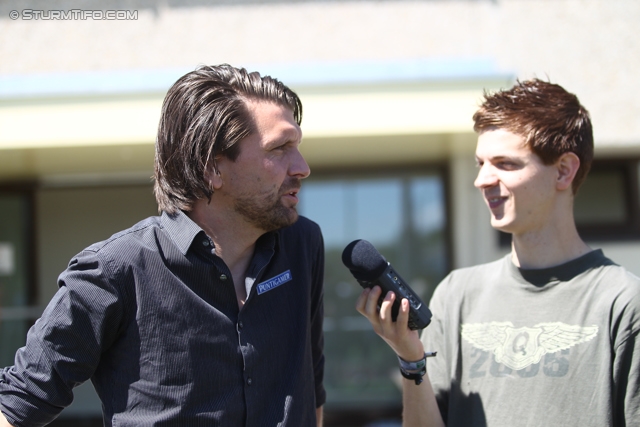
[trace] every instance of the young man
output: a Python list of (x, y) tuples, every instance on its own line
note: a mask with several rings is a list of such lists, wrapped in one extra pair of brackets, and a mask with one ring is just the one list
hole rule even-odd
[[(491, 226), (512, 235), (512, 251), (506, 258), (487, 264), (454, 271), (437, 287), (430, 305), (434, 318), (419, 340), (417, 332), (407, 329), (408, 303), (405, 299), (397, 322), (390, 322), (390, 306), (396, 296), (387, 294), (378, 312), (375, 305), (381, 289), (362, 292), (356, 308), (370, 320), (376, 332), (397, 352), (406, 378), (403, 382), (404, 426), (639, 426), (640, 418), (640, 280), (605, 257), (601, 251), (589, 248), (577, 233), (573, 217), (573, 198), (586, 176), (593, 157), (592, 129), (588, 113), (574, 96), (560, 86), (535, 79), (518, 83), (511, 89), (488, 95), (474, 117), (478, 140), (476, 154), (479, 171), (474, 185), (480, 190), (491, 213)], [(438, 354), (428, 358), (424, 372), (425, 349)]]
[(180, 78), (168, 92), (163, 107), (156, 146), (155, 171), (155, 193), (162, 216), (149, 218), (103, 242), (92, 245), (74, 258), (59, 279), (60, 289), (27, 336), (27, 345), (18, 351), (14, 366), (0, 371), (0, 425), (27, 426), (45, 425), (72, 401), (72, 387), (91, 379), (102, 401), (105, 426), (320, 426), (324, 401), (322, 320), (323, 242), (318, 226), (295, 212), (301, 183), (311, 171), (299, 151), (302, 107), (297, 95), (277, 80), (226, 65), (200, 68)]

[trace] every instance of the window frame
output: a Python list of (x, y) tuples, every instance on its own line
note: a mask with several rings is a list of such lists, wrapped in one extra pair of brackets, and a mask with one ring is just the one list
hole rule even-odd
[[(396, 177), (402, 179), (410, 178), (413, 175), (418, 175), (424, 172), (425, 169), (434, 171), (441, 177), (443, 186), (444, 205), (445, 213), (445, 224), (443, 232), (445, 239), (446, 271), (451, 271), (453, 267), (454, 250), (453, 246), (452, 201), (450, 175), (450, 163), (446, 160), (414, 163), (399, 165), (365, 165), (351, 166), (347, 169), (343, 166), (313, 166), (312, 175), (308, 182), (312, 182), (317, 179), (328, 180), (379, 178)], [(304, 193), (304, 185), (306, 180), (302, 180), (302, 190)]]
[[(36, 188), (36, 184), (31, 182), (14, 184), (0, 183), (0, 197), (4, 195), (20, 195), (25, 197), (27, 208), (27, 216), (26, 220), (27, 226), (26, 239), (27, 251), (26, 255), (29, 262), (29, 266), (26, 273), (27, 300), (25, 308), (37, 305), (38, 301), (38, 288), (37, 284), (38, 270), (38, 263), (36, 245)], [(32, 322), (36, 320), (33, 316), (29, 316)], [(0, 302), (0, 308), (2, 307)]]
[[(442, 207), (444, 211), (444, 223), (442, 229), (445, 263), (443, 267), (444, 274), (443, 278), (451, 271), (453, 264), (452, 201), (451, 203), (450, 166), (448, 161), (437, 161), (397, 165), (381, 165), (351, 166), (347, 169), (343, 167), (313, 167), (312, 177), (302, 183), (301, 197), (304, 198), (305, 183), (356, 180), (397, 179), (402, 181), (404, 186), (410, 187), (412, 179), (427, 176), (437, 177), (442, 186)], [(360, 401), (338, 402), (327, 402), (325, 409), (326, 418), (333, 423), (344, 423), (356, 416), (363, 422), (363, 409), (371, 415), (370, 421), (382, 418), (400, 417), (401, 409), (401, 400), (394, 403), (373, 402), (369, 404)], [(427, 304), (431, 292), (424, 296)], [(354, 316), (359, 316), (353, 307)], [(367, 238), (367, 236), (357, 236), (356, 238)]]
[[(624, 185), (623, 189), (626, 217), (624, 223), (587, 224), (577, 225), (578, 232), (583, 239), (589, 241), (627, 241), (640, 239), (640, 198), (638, 180), (638, 170), (640, 163), (638, 158), (617, 159), (611, 158), (610, 159), (594, 160), (590, 173), (601, 171), (622, 171)], [(579, 196), (579, 189), (577, 197)]]
[[(0, 323), (9, 322), (18, 322), (22, 323), (26, 331), (30, 328), (41, 315), (41, 308), (37, 306), (38, 300), (38, 289), (37, 285), (38, 267), (36, 244), (36, 208), (35, 197), (37, 185), (30, 183), (11, 184), (0, 183), (0, 197), (9, 196), (18, 196), (23, 198), (26, 206), (24, 245), (26, 261), (26, 270), (24, 274), (25, 298), (24, 305), (6, 305), (0, 300)], [(26, 332), (20, 341), (6, 343), (10, 353), (14, 353), (19, 348), (23, 346), (26, 341)], [(18, 346), (14, 348), (10, 348), (14, 345)], [(3, 355), (9, 357), (8, 353)]]

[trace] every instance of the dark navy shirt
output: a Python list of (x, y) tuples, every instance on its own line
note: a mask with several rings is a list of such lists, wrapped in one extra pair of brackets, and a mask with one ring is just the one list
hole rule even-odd
[(16, 353), (15, 365), (0, 371), (0, 404), (9, 422), (18, 427), (46, 425), (72, 400), (72, 388), (91, 378), (102, 401), (105, 426), (260, 426), (316, 426), (315, 409), (325, 402), (323, 383), (323, 243), (318, 225), (301, 216), (294, 225), (260, 237), (247, 272), (247, 287), (251, 288), (244, 306), (239, 310), (230, 270), (215, 254), (211, 240), (183, 213), (149, 218), (103, 242), (91, 246), (72, 259), (67, 269), (59, 277), (59, 290), (29, 333), (26, 345)]

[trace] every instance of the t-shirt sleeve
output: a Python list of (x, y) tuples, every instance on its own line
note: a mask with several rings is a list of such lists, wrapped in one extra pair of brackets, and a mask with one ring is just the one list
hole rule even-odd
[(640, 287), (636, 285), (629, 287), (636, 291), (624, 306), (617, 327), (613, 372), (615, 388), (614, 395), (614, 417), (616, 426), (640, 426), (640, 301), (640, 294), (637, 293)]
[(95, 251), (86, 250), (72, 259), (68, 267), (60, 276), (58, 281), (59, 289), (42, 314), (27, 334), (26, 345), (17, 351), (14, 365), (0, 370), (0, 403), (4, 414), (9, 422), (16, 427), (33, 427), (45, 425), (53, 420), (73, 399), (72, 389), (90, 378), (97, 367), (103, 349), (115, 339), (122, 316), (122, 301), (116, 290), (114, 273), (109, 262), (100, 258)]

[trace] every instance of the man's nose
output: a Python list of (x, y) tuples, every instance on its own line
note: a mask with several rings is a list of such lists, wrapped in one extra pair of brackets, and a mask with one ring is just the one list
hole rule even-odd
[(291, 164), (289, 170), (289, 175), (299, 177), (297, 178), (304, 179), (310, 175), (310, 169), (306, 161), (298, 149), (296, 148), (292, 158)]
[(479, 189), (480, 189), (496, 185), (497, 181), (497, 178), (490, 165), (486, 164), (480, 166), (477, 177), (474, 182), (474, 186)]

